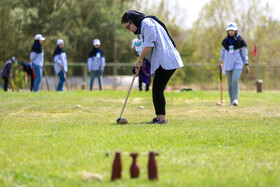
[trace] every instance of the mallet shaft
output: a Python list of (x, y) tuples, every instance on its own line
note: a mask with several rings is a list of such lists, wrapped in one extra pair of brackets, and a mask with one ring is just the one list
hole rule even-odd
[(119, 119), (120, 118), (121, 118), (122, 115), (127, 102), (129, 96), (134, 82), (135, 78), (135, 76), (133, 76), (133, 78), (128, 92), (123, 106), (121, 111)]

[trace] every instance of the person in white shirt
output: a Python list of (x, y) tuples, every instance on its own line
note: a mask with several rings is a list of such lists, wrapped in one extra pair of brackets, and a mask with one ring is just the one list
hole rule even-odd
[[(235, 22), (231, 22), (229, 23), (228, 23), (226, 31), (227, 31), (227, 38), (226, 36), (222, 43), (222, 48), (220, 52), (220, 56), (219, 65), (220, 69), (223, 69), (223, 72), (226, 74), (228, 82), (228, 90), (230, 98), (230, 106), (238, 106), (239, 90), (239, 80), (243, 67), (243, 62), (245, 65), (246, 69), (246, 73), (249, 73), (248, 59), (248, 55), (247, 46), (245, 42), (239, 34), (238, 36), (238, 28), (236, 23)], [(224, 65), (222, 65), (223, 60), (224, 61)]]
[(90, 79), (90, 90), (92, 90), (95, 77), (96, 76), (98, 77), (99, 85), (99, 89), (101, 92), (102, 88), (102, 78), (104, 70), (105, 64), (105, 54), (103, 50), (101, 48), (101, 43), (99, 39), (94, 39), (93, 42), (93, 49), (90, 51), (89, 56), (87, 62), (88, 66), (88, 70), (90, 74), (91, 78)]
[(144, 58), (148, 60), (151, 64), (150, 74), (154, 76), (152, 92), (153, 94), (153, 100), (156, 116), (150, 123), (161, 124), (167, 123), (167, 120), (165, 118), (166, 113), (165, 108), (166, 104), (164, 94), (164, 89), (176, 69), (183, 67), (183, 63), (179, 53), (176, 49), (175, 44), (173, 40), (170, 36), (165, 26), (157, 17), (153, 16), (147, 16), (140, 12), (133, 10), (128, 10), (123, 16), (121, 22), (124, 27), (135, 34), (141, 39), (143, 47), (142, 51), (139, 57), (137, 58), (135, 67), (136, 71), (134, 76), (138, 76), (139, 72), (143, 65)]
[(59, 76), (60, 80), (58, 85), (56, 91), (63, 91), (63, 86), (66, 76), (66, 72), (67, 74), (68, 68), (67, 57), (65, 51), (63, 50), (64, 46), (64, 42), (62, 39), (58, 39), (57, 41), (57, 45), (53, 55), (54, 67), (56, 74)]
[(31, 52), (30, 54), (30, 58), (35, 75), (34, 86), (34, 92), (38, 92), (43, 73), (44, 54), (44, 52), (41, 45), (45, 39), (42, 35), (43, 34), (36, 34), (35, 36), (35, 40), (32, 46)]

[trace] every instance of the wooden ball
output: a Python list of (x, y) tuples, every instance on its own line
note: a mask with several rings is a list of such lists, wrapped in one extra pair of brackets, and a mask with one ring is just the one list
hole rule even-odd
[(122, 117), (119, 121), (119, 124), (127, 124), (128, 123), (127, 119), (123, 118)]

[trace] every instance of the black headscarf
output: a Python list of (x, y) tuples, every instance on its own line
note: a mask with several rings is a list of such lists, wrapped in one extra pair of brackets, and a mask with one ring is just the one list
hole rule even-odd
[(40, 42), (39, 44), (39, 40), (35, 40), (32, 46), (31, 52), (42, 53), (42, 48)]
[(32, 73), (31, 67), (32, 68), (30, 63), (26, 63), (22, 61), (23, 62), (19, 62), (21, 63), (19, 64), (23, 66), (23, 70), (28, 73), (30, 73), (28, 74)]
[(66, 52), (61, 48), (60, 48), (58, 44), (55, 50), (54, 49), (53, 57), (55, 57), (55, 55), (58, 55), (64, 52)]
[[(229, 51), (229, 46), (232, 45), (234, 46), (234, 50), (239, 49), (243, 47), (247, 47), (247, 45), (243, 39), (242, 38), (242, 37), (236, 34), (236, 36), (231, 36), (229, 35), (223, 40), (222, 45), (225, 49)], [(230, 39), (231, 43), (229, 41)]]
[[(143, 19), (147, 18), (151, 18), (158, 22), (165, 30), (167, 34), (172, 42), (175, 48), (176, 46), (176, 44), (175, 43), (169, 34), (167, 29), (164, 23), (159, 20), (156, 16), (147, 16), (140, 12), (134, 10), (130, 10), (126, 12), (128, 15), (130, 19), (133, 23), (139, 30), (139, 35), (141, 32), (141, 24), (143, 20)], [(137, 35), (137, 31), (133, 34)]]
[(89, 54), (89, 58), (92, 57), (96, 56), (96, 53), (100, 52), (101, 57), (105, 57), (105, 53), (104, 52), (101, 48), (97, 48), (97, 50), (94, 46), (93, 48), (90, 52)]

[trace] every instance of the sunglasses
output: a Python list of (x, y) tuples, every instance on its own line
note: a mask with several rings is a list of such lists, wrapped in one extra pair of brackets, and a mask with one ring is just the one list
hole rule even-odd
[(127, 30), (130, 30), (130, 25), (132, 24), (131, 20), (128, 25), (126, 27)]

